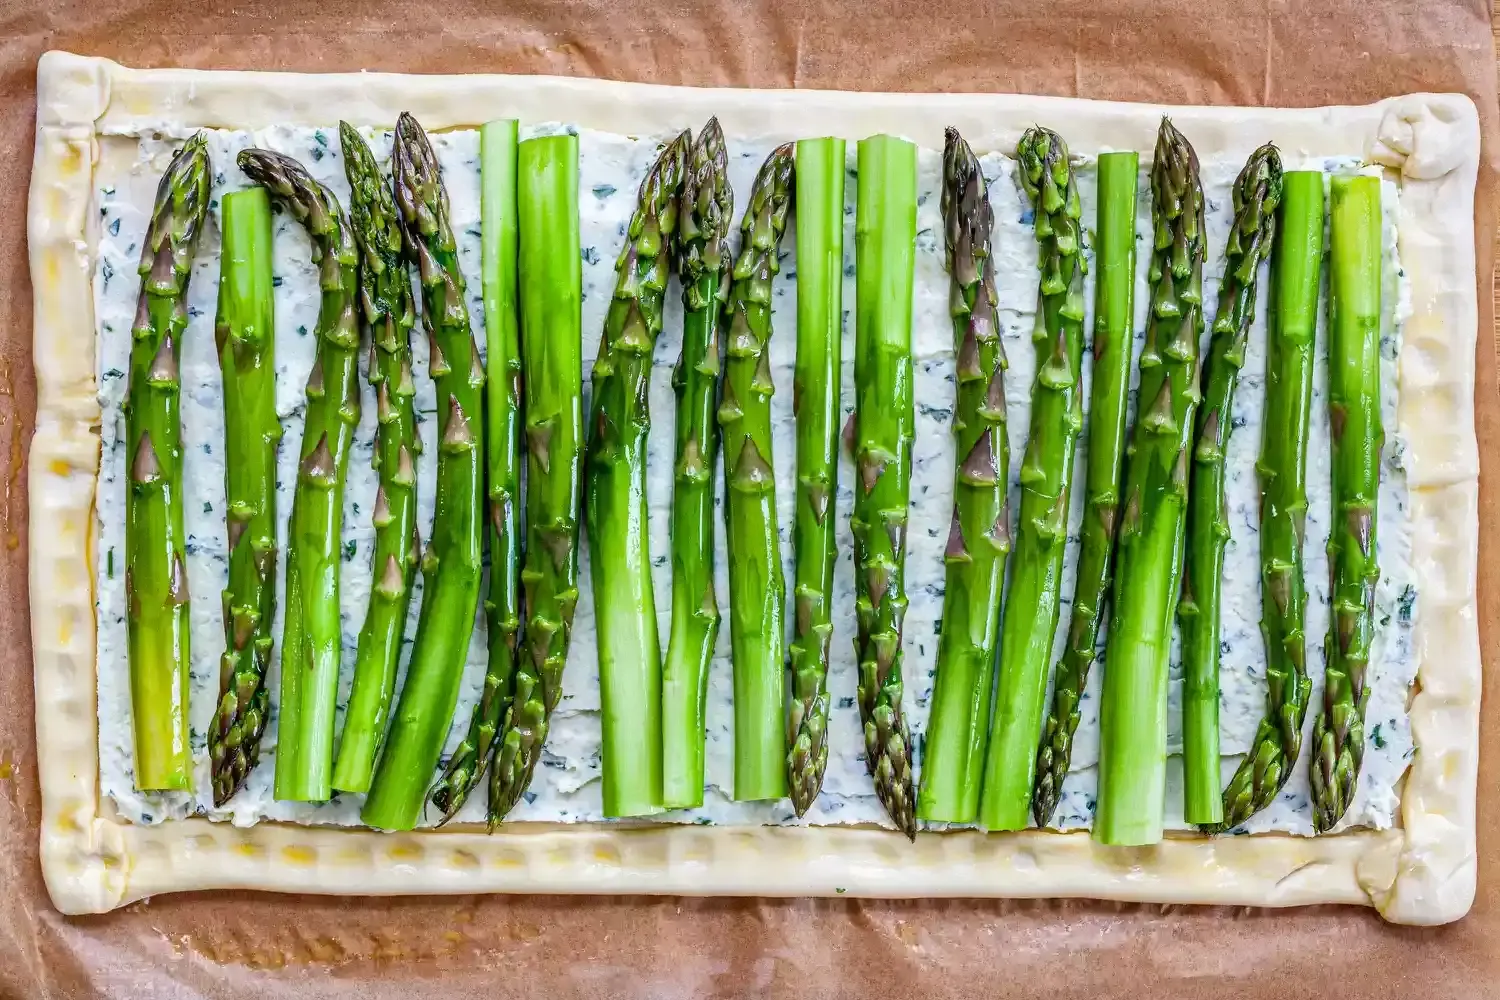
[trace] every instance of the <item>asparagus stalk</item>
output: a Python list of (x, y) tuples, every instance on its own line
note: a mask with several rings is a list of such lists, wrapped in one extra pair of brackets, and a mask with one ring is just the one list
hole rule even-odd
[(414, 827), (453, 718), (478, 603), (481, 569), (483, 424), (481, 410), (486, 375), (471, 330), (464, 288), (437, 159), (421, 126), (408, 112), (398, 117), (393, 154), (395, 188), (406, 258), (418, 268), (431, 350), (430, 366), (437, 397), (439, 447), (434, 522), (422, 565), (424, 590), (417, 634), (393, 722), (361, 815), (365, 824), (402, 831)]
[(1121, 486), (1134, 314), (1136, 200), (1139, 158), (1134, 151), (1104, 153), (1098, 159), (1098, 202), (1095, 240), (1097, 269), (1085, 507), (1071, 613), (1064, 651), (1057, 664), (1052, 705), (1037, 756), (1037, 775), (1032, 797), (1032, 813), (1038, 825), (1046, 827), (1055, 811), (1070, 764), (1073, 738), (1080, 720), (1080, 703), (1096, 653), (1103, 610), (1112, 581), (1112, 568)]
[(607, 816), (636, 816), (659, 810), (662, 798), (661, 664), (646, 526), (645, 459), (650, 418), (647, 406), (652, 353), (663, 322), (662, 310), (670, 269), (670, 247), (676, 231), (678, 198), (690, 136), (685, 132), (667, 144), (644, 179), (616, 266), (617, 281), (593, 373), (594, 386), (585, 493), (598, 638), (603, 727), (602, 763), (604, 811)]
[(516, 169), (518, 122), (511, 119), (488, 122), (481, 129), (482, 278), (488, 372), (485, 400), (486, 485), (488, 498), (490, 566), (488, 593), (484, 605), (488, 629), (488, 661), (482, 691), (463, 741), (452, 755), (429, 797), (446, 822), (456, 814), (483, 776), (492, 755), (494, 740), (505, 724), (514, 695), (516, 649), (520, 622), (519, 583), (520, 423), (520, 353), (517, 302), (517, 204)]
[(683, 290), (684, 316), (682, 352), (673, 377), (677, 394), (675, 479), (672, 514), (672, 600), (671, 627), (662, 681), (662, 729), (663, 805), (667, 808), (691, 808), (702, 804), (704, 781), (705, 706), (708, 669), (721, 620), (713, 584), (713, 477), (719, 438), (714, 419), (720, 363), (717, 333), (720, 316), (729, 292), (731, 255), (726, 244), (733, 217), (733, 195), (728, 183), (725, 144), (717, 118), (709, 120), (687, 154), (679, 207), (676, 255)]
[(1038, 323), (1032, 335), (1037, 358), (1028, 442), (1020, 473), (1021, 494), (1014, 565), (1009, 598), (1012, 610), (1002, 626), (999, 685), (981, 803), (981, 824), (991, 830), (1023, 830), (1029, 818), (1038, 747), (1042, 729), (1047, 677), (1057, 625), (1075, 443), (1083, 423), (1081, 367), (1084, 309), (1079, 197), (1066, 146), (1058, 134), (1036, 126), (1024, 133), (1017, 151), (1021, 180), (1033, 205), (1040, 272)]
[(991, 243), (993, 216), (979, 162), (956, 129), (946, 131), (942, 199), (956, 354), (957, 395), (953, 429), (959, 460), (954, 479), (954, 505), (947, 550), (945, 597), (934, 693), (917, 808), (918, 817), (932, 821), (972, 823), (978, 814), (1005, 563), (1011, 544), (1007, 498), (1009, 460), (1004, 373), (1007, 366), (996, 315), (997, 297)]
[(373, 461), (379, 482), (372, 519), (375, 535), (373, 581), (364, 624), (360, 634), (352, 687), (332, 778), (332, 787), (348, 792), (367, 792), (386, 728), (417, 561), (415, 456), (421, 448), (415, 430), (410, 336), (415, 317), (409, 272), (401, 256), (401, 234), (393, 197), (365, 141), (350, 124), (340, 122), (340, 137), (346, 174), (351, 187), (350, 219), (360, 254), (360, 306), (371, 349), (368, 376), (377, 398), (378, 429)]
[(771, 439), (770, 400), (774, 390), (769, 361), (772, 281), (779, 270), (778, 253), (793, 194), (794, 148), (790, 143), (773, 149), (755, 179), (741, 225), (742, 240), (725, 315), (727, 360), (718, 416), (723, 435), (727, 536), (730, 564), (730, 626), (734, 684), (734, 797), (739, 800), (780, 798), (786, 794), (784, 718), (784, 579), (779, 547)]
[(559, 135), (526, 140), (517, 149), (517, 233), (524, 428), (527, 437), (526, 544), (521, 577), (526, 618), (511, 706), (489, 770), (489, 819), (491, 826), (503, 819), (528, 786), (546, 736), (549, 717), (558, 703), (578, 593), (578, 514), (581, 490), (582, 441), (581, 326), (582, 283), (577, 189), (578, 137)]
[(270, 150), (246, 149), (237, 157), (241, 169), (305, 226), (312, 241), (314, 262), (319, 265), (322, 296), (316, 328), (317, 356), (307, 381), (305, 419), (289, 534), (282, 647), (275, 794), (279, 800), (322, 801), (330, 797), (335, 712), (342, 639), (339, 598), (340, 549), (345, 471), (360, 404), (356, 383), (359, 336), (356, 317), (358, 254), (351, 228), (335, 196), (313, 179), (297, 161)]
[(795, 151), (795, 207), (797, 218), (797, 344), (794, 390), (798, 497), (795, 515), (795, 636), (790, 646), (792, 689), (788, 722), (787, 781), (796, 814), (802, 817), (817, 797), (826, 771), (828, 756), (827, 730), (829, 709), (827, 682), (832, 626), (840, 391), (842, 318), (845, 144), (840, 138), (798, 140)]
[(132, 334), (129, 390), (126, 402), (126, 439), (132, 455), (126, 511), (128, 634), (136, 787), (142, 790), (190, 789), (192, 764), (188, 733), (189, 600), (184, 551), (179, 358), (188, 322), (186, 299), (192, 264), (209, 201), (210, 166), (205, 137), (200, 133), (189, 139), (173, 157), (159, 183), (139, 266), (142, 283)]
[(1151, 306), (1141, 357), (1137, 417), (1128, 450), (1124, 514), (1119, 528), (1116, 581), (1101, 710), (1100, 788), (1093, 835), (1101, 844), (1146, 845), (1161, 840), (1165, 791), (1167, 681), (1171, 627), (1180, 590), (1187, 500), (1187, 462), (1197, 398), (1197, 359), (1202, 330), (1202, 269), (1204, 254), (1204, 208), (1196, 154), (1184, 136), (1165, 118), (1160, 129), (1151, 171), (1155, 236), (1150, 274)]
[(1322, 174), (1311, 170), (1285, 173), (1277, 244), (1272, 255), (1264, 421), (1260, 462), (1260, 546), (1263, 613), (1262, 626), (1267, 654), (1267, 709), (1250, 750), (1223, 793), (1223, 828), (1236, 827), (1270, 804), (1281, 791), (1300, 753), (1303, 723), (1310, 695), (1305, 643), (1306, 588), (1302, 553), (1307, 506), (1306, 473), (1314, 346), (1324, 238), (1324, 191)]
[(1353, 800), (1365, 742), (1363, 718), (1369, 695), (1366, 674), (1375, 627), (1372, 601), (1379, 576), (1376, 541), (1376, 508), (1383, 435), (1379, 402), (1382, 239), (1380, 178), (1373, 176), (1338, 176), (1331, 179), (1329, 331), (1329, 412), (1333, 447), (1331, 500), (1334, 514), (1328, 549), (1332, 580), (1331, 627), (1327, 638), (1324, 704), (1314, 723), (1311, 783), (1315, 830), (1321, 834), (1335, 828)]
[(1233, 397), (1253, 318), (1260, 263), (1268, 256), (1275, 241), (1276, 208), (1281, 199), (1282, 173), (1280, 158), (1274, 145), (1266, 144), (1253, 153), (1235, 182), (1232, 192), (1234, 215), (1207, 357), (1201, 375), (1201, 401), (1197, 412), (1187, 520), (1188, 543), (1179, 611), (1183, 649), (1184, 817), (1190, 823), (1214, 827), (1223, 819), (1220, 769), (1219, 710), (1219, 648), (1224, 550), (1230, 535), (1225, 498), (1225, 453), (1231, 431)]
[(903, 585), (913, 425), (911, 333), (916, 203), (917, 147), (906, 140), (879, 135), (859, 141), (856, 229), (857, 298), (855, 376), (856, 404), (847, 433), (858, 475), (851, 524), (855, 546), (858, 685), (857, 694), (864, 731), (867, 766), (879, 798), (898, 828), (915, 840), (911, 739), (902, 707), (903, 619), (908, 604)]
[(228, 585), (222, 594), (225, 649), (221, 663), (220, 697), (207, 735), (215, 805), (223, 806), (239, 789), (256, 763), (270, 703), (265, 681), (272, 645), (271, 628), (275, 604), (276, 525), (275, 500), (277, 448), (282, 434), (275, 403), (274, 316), (271, 209), (265, 190), (258, 187), (225, 195), (222, 200), (222, 245), (216, 338), (223, 380), (226, 435), (225, 495), (229, 556)]

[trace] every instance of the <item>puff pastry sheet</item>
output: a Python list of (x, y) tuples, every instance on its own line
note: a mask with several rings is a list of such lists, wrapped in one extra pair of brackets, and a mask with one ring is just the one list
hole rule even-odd
[[(1475, 601), (1478, 457), (1473, 406), (1477, 313), (1473, 210), (1480, 138), (1476, 107), (1460, 95), (1410, 95), (1368, 106), (1312, 109), (1174, 108), (1031, 97), (693, 89), (550, 77), (321, 75), (130, 69), (108, 61), (52, 51), (40, 59), (36, 148), (28, 223), (39, 413), (30, 456), (30, 585), (42, 805), (41, 858), (52, 901), (65, 913), (101, 912), (159, 892), (233, 887), (325, 893), (561, 892), (781, 895), (1092, 897), (1120, 900), (1280, 906), (1329, 902), (1372, 905), (1392, 922), (1437, 924), (1463, 916), (1476, 893), (1475, 812), (1481, 671)], [(1152, 849), (1102, 849), (1084, 833), (924, 834), (912, 845), (897, 835), (869, 829), (590, 825), (430, 831), (402, 835), (262, 823), (247, 830), (197, 819), (138, 827), (111, 818), (99, 800), (92, 524), (100, 445), (91, 285), (93, 178), (99, 137), (167, 126), (252, 128), (272, 124), (388, 124), (408, 109), (430, 128), (473, 126), (500, 115), (643, 133), (717, 114), (730, 134), (771, 138), (892, 131), (940, 148), (942, 125), (958, 126), (978, 149), (1013, 148), (1022, 128), (1039, 119), (1065, 133), (1080, 152), (1122, 147), (1149, 151), (1160, 114), (1168, 110), (1202, 153), (1247, 153), (1269, 135), (1288, 154), (1359, 153), (1398, 172), (1402, 186), (1399, 240), (1413, 299), (1400, 362), (1400, 426), (1406, 438), (1420, 602), (1416, 637), (1419, 669), (1410, 712), (1417, 751), (1403, 790), (1399, 828), (1322, 837), (1173, 838)]]

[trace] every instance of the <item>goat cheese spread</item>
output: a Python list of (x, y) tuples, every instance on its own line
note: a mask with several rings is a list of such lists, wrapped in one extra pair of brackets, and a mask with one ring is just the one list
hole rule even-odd
[[(348, 193), (336, 128), (277, 127), (256, 131), (208, 131), (214, 171), (211, 210), (193, 269), (182, 358), (182, 412), (191, 629), (191, 731), (196, 793), (140, 793), (134, 785), (124, 583), (124, 505), (127, 482), (123, 411), (139, 257), (157, 179), (177, 139), (169, 129), (141, 134), (136, 161), (125, 179), (96, 191), (99, 233), (94, 289), (102, 447), (96, 502), (98, 712), (101, 794), (124, 819), (145, 824), (194, 813), (247, 826), (261, 820), (357, 825), (362, 796), (343, 794), (324, 804), (276, 802), (272, 793), (277, 726), (278, 648), (267, 680), (273, 703), (260, 762), (239, 794), (221, 810), (213, 806), (205, 737), (216, 704), (224, 640), (218, 596), (227, 578), (222, 390), (213, 332), (219, 265), (218, 207), (223, 194), (249, 185), (235, 164), (237, 151), (255, 145), (293, 155), (347, 207)], [(941, 152), (920, 151), (913, 332), (916, 414), (907, 569), (905, 703), (920, 772), (942, 613), (945, 545), (952, 502), (954, 349), (939, 203)], [(1379, 580), (1363, 771), (1344, 825), (1385, 828), (1394, 823), (1401, 782), (1414, 748), (1405, 706), (1417, 666), (1411, 632), (1416, 606), (1403, 449), (1397, 418), (1397, 366), (1408, 292), (1396, 250), (1397, 184), (1383, 182), (1384, 256), (1381, 406), (1386, 432), (1378, 510)], [(844, 455), (836, 504), (839, 540), (832, 649), (829, 768), (820, 798), (802, 821), (789, 803), (732, 801), (733, 719), (724, 532), (717, 530), (717, 587), (725, 620), (711, 670), (707, 710), (707, 784), (704, 807), (662, 814), (660, 821), (725, 824), (889, 824), (865, 771), (853, 649), (852, 462)], [(1224, 780), (1250, 745), (1265, 705), (1255, 462), (1261, 443), (1267, 300), (1263, 283), (1233, 416), (1227, 460), (1231, 538), (1225, 555), (1221, 714)], [(562, 695), (535, 778), (510, 820), (573, 822), (601, 820), (599, 688), (587, 544), (583, 545), (578, 609)], [(584, 356), (591, 367), (614, 285), (614, 264), (640, 181), (664, 138), (579, 130)], [(1007, 371), (1013, 505), (1028, 425), (1037, 281), (1031, 214), (1010, 156), (991, 152), (982, 158), (995, 216), (994, 248)], [(278, 209), (274, 223), (277, 404), (285, 432), (278, 460), (277, 504), (282, 546), (295, 485), (306, 377), (314, 360), (319, 281), (303, 228)], [(648, 480), (650, 545), (663, 647), (668, 633), (674, 401), (670, 375), (680, 348), (682, 310), (674, 277), (651, 377)], [(374, 406), (361, 355), (363, 408), (348, 469), (341, 593), (344, 651), (339, 697), (340, 728), (371, 584)], [(1322, 651), (1328, 628), (1329, 439), (1325, 312), (1320, 312), (1308, 470), (1309, 503), (1305, 548), (1312, 697), (1305, 730), (1321, 703)], [(797, 266), (794, 233), (786, 234), (773, 302), (774, 462), (786, 579), (791, 584), (795, 452), (792, 401)], [(478, 132), (454, 131), (431, 136), (447, 186), (475, 336), (483, 349)], [(1096, 788), (1101, 660), (1091, 672), (1057, 823), (1065, 829), (1089, 826)], [(1232, 212), (1230, 189), (1243, 160), (1211, 155), (1201, 161), (1208, 230), (1204, 305), (1212, 318)], [(419, 528), (426, 539), (433, 515), (436, 401), (420, 343), (413, 353), (422, 450), (418, 467)], [(1279, 798), (1244, 827), (1252, 832), (1312, 833), (1306, 751)], [(853, 406), (855, 148), (850, 143), (846, 200), (842, 407)], [(462, 739), (484, 675), (486, 639), (482, 612), (476, 623), (447, 751)], [(739, 211), (771, 143), (730, 139), (730, 175)], [(1144, 331), (1151, 232), (1149, 190), (1143, 179), (1138, 192), (1137, 347)], [(1082, 512), (1085, 432), (1080, 438), (1057, 649), (1062, 649)], [(1168, 752), (1180, 752), (1180, 669), (1174, 647)], [(1078, 171), (1086, 228), (1094, 224), (1094, 161), (1084, 157)], [(1353, 157), (1314, 157), (1286, 165), (1329, 172), (1367, 170)], [(378, 161), (390, 159), (390, 133), (366, 129)], [(1169, 810), (1180, 809), (1180, 766), (1169, 760)], [(482, 820), (483, 794), (473, 796), (458, 820)], [(408, 654), (420, 603), (420, 576), (408, 616)], [(522, 139), (567, 126), (523, 128)], [(1168, 814), (1168, 827), (1184, 828), (1180, 814)], [(1085, 392), (1091, 357), (1084, 351)]]

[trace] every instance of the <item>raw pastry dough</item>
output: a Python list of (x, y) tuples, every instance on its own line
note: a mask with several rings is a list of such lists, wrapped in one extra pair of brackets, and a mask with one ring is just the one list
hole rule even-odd
[(728, 132), (771, 139), (894, 132), (940, 146), (942, 125), (958, 125), (979, 149), (1011, 148), (1025, 125), (1043, 118), (1088, 149), (1150, 148), (1162, 107), (1031, 97), (693, 89), (548, 77), (317, 75), (129, 69), (105, 60), (52, 52), (39, 64), (37, 137), (28, 222), (39, 413), (30, 457), (30, 564), (44, 875), (54, 903), (65, 913), (101, 912), (159, 892), (231, 887), (331, 893), (572, 892), (785, 895), (1094, 897), (1123, 900), (1281, 906), (1325, 902), (1371, 904), (1392, 922), (1439, 923), (1462, 917), (1473, 901), (1480, 672), (1475, 597), (1478, 456), (1473, 407), (1477, 313), (1473, 210), (1479, 151), (1478, 117), (1473, 103), (1461, 95), (1411, 95), (1363, 107), (1300, 109), (1170, 108), (1201, 152), (1245, 155), (1263, 135), (1273, 135), (1286, 154), (1343, 152), (1365, 154), (1401, 175), (1400, 249), (1413, 297), (1400, 362), (1400, 425), (1409, 446), (1407, 467), (1421, 611), (1415, 628), (1420, 667), (1410, 714), (1417, 750), (1402, 795), (1400, 828), (1318, 837), (1172, 838), (1154, 848), (1103, 849), (1085, 833), (925, 834), (913, 845), (888, 832), (854, 828), (508, 824), (492, 835), (460, 829), (399, 834), (261, 823), (247, 830), (197, 819), (138, 827), (101, 814), (97, 772), (92, 526), (98, 459), (90, 217), (98, 136), (153, 128), (256, 127), (272, 124), (388, 124), (408, 109), (431, 128), (478, 125), (498, 113), (631, 132), (718, 115)]

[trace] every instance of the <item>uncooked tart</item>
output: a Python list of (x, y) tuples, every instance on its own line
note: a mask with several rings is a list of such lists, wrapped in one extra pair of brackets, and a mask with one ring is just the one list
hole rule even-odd
[[(34, 348), (39, 407), (30, 463), (30, 563), (44, 874), (54, 902), (65, 913), (101, 912), (161, 892), (224, 887), (335, 893), (547, 892), (784, 895), (1092, 897), (1123, 900), (1281, 906), (1325, 902), (1371, 904), (1392, 922), (1439, 923), (1462, 917), (1473, 900), (1480, 666), (1475, 600), (1478, 459), (1473, 404), (1477, 309), (1473, 210), (1479, 151), (1478, 115), (1467, 97), (1413, 94), (1367, 106), (1312, 109), (1175, 108), (1036, 97), (694, 89), (548, 77), (320, 75), (129, 69), (109, 61), (53, 52), (39, 66), (38, 128), (28, 228), (35, 301)], [(1153, 848), (1100, 848), (1085, 831), (984, 834), (970, 829), (922, 833), (914, 844), (873, 826), (508, 822), (489, 835), (473, 824), (399, 834), (265, 820), (248, 826), (199, 817), (150, 822), (126, 817), (101, 785), (97, 611), (101, 411), (95, 307), (100, 245), (101, 148), (108, 142), (146, 143), (203, 129), (389, 125), (408, 110), (430, 130), (472, 129), (497, 115), (649, 137), (718, 116), (728, 137), (757, 146), (823, 133), (853, 139), (884, 130), (938, 149), (943, 125), (957, 126), (979, 152), (1011, 151), (1025, 126), (1039, 120), (1066, 136), (1075, 153), (1150, 148), (1160, 114), (1169, 113), (1205, 160), (1238, 158), (1269, 137), (1291, 162), (1339, 157), (1381, 166), (1400, 193), (1394, 222), (1405, 291), (1395, 432), (1404, 444), (1411, 577), (1421, 602), (1411, 628), (1410, 767), (1392, 787), (1400, 799), (1387, 828), (1359, 827), (1316, 838), (1275, 832), (1211, 839), (1181, 832)]]

